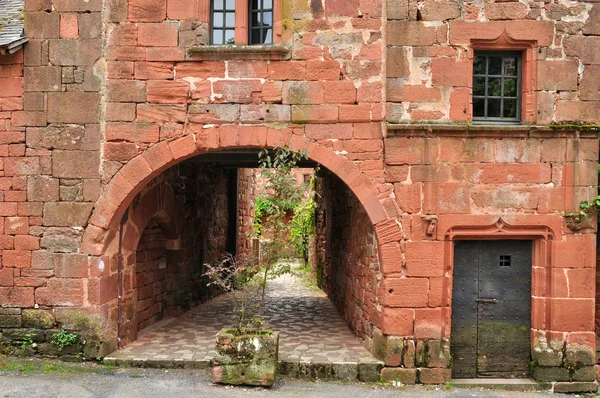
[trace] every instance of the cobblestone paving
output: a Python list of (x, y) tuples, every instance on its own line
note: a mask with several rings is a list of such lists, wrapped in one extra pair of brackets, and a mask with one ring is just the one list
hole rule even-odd
[[(361, 340), (352, 333), (331, 302), (321, 290), (310, 286), (298, 276), (286, 274), (270, 282), (266, 304), (265, 321), (270, 328), (280, 333), (280, 346), (279, 353), (280, 361), (286, 363), (327, 364), (351, 364), (371, 366), (379, 363), (362, 344)], [(179, 365), (186, 367), (202, 367), (209, 366), (214, 354), (215, 335), (219, 330), (232, 324), (230, 306), (226, 296), (222, 295), (209, 302), (200, 305), (176, 319), (163, 321), (144, 330), (136, 341), (106, 358), (107, 362), (136, 366), (155, 367)]]

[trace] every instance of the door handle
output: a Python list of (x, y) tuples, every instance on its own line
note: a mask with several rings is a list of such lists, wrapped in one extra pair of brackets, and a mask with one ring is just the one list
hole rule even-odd
[(494, 298), (479, 298), (474, 300), (477, 302), (484, 303), (493, 303), (495, 304), (499, 302), (499, 300)]

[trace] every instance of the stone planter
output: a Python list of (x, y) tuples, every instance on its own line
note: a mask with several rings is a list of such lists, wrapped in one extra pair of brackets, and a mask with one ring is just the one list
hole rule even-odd
[(272, 386), (275, 381), (277, 371), (279, 334), (275, 332), (235, 336), (232, 329), (222, 329), (216, 336), (216, 356), (214, 360), (213, 375), (213, 380), (217, 383), (236, 385)]

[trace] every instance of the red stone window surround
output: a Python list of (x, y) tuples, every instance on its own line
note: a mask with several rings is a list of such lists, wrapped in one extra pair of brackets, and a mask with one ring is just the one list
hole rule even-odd
[[(249, 39), (249, 8), (250, 0), (235, 0), (235, 22), (234, 45), (214, 45), (193, 47), (188, 50), (189, 55), (194, 59), (202, 60), (213, 59), (285, 59), (289, 58), (290, 53), (288, 49), (283, 46), (284, 41), (283, 36), (283, 25), (281, 11), (281, 0), (273, 0), (273, 44), (265, 45), (248, 45)], [(202, 20), (208, 24), (208, 32), (211, 32), (210, 22), (211, 20), (211, 0), (199, 0), (198, 6)]]
[[(515, 40), (509, 37), (505, 30), (502, 35), (492, 40), (471, 38), (468, 55), (470, 60), (473, 61), (475, 51), (517, 51), (522, 53), (521, 98), (521, 124), (535, 124), (536, 120), (537, 106), (536, 88), (537, 76), (536, 77), (537, 44), (537, 40)], [(469, 76), (473, 76), (473, 63), (469, 62)], [(472, 79), (469, 79), (469, 87), (472, 93)], [(469, 115), (473, 114), (471, 101)]]

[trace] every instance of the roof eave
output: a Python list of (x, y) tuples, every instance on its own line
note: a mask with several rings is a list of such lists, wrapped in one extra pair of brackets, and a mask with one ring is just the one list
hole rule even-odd
[(0, 53), (1, 55), (12, 54), (16, 52), (22, 48), (24, 44), (28, 41), (28, 38), (23, 37), (23, 38), (14, 41), (3, 45), (0, 45)]

